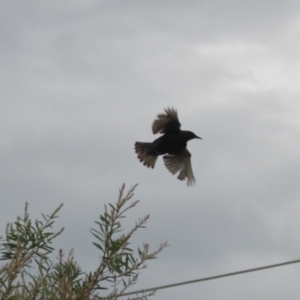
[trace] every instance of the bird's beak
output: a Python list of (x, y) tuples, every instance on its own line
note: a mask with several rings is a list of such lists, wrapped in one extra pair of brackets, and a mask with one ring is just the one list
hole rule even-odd
[(201, 137), (195, 136), (195, 138), (199, 139), (203, 139)]

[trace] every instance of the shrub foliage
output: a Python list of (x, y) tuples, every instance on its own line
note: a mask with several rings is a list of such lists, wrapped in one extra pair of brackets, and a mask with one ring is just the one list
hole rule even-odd
[[(63, 205), (59, 206), (51, 215), (42, 215), (42, 220), (31, 220), (28, 210), (28, 204), (26, 203), (23, 217), (17, 217), (16, 221), (7, 225), (4, 237), (0, 238), (0, 258), (3, 263), (0, 267), (0, 299), (5, 300), (33, 299), (58, 300), (79, 300), (102, 299), (110, 300), (120, 298), (133, 285), (137, 282), (140, 270), (146, 267), (146, 261), (155, 258), (158, 253), (167, 246), (167, 242), (161, 243), (157, 250), (150, 252), (148, 244), (144, 244), (135, 251), (130, 248), (130, 242), (134, 234), (139, 230), (145, 227), (149, 215), (139, 219), (135, 224), (132, 229), (125, 233), (121, 222), (125, 217), (125, 213), (136, 206), (139, 201), (131, 201), (136, 185), (129, 189), (126, 194), (124, 183), (119, 191), (119, 196), (115, 205), (109, 204), (104, 206), (104, 212), (95, 223), (95, 227), (89, 230), (94, 238), (93, 244), (99, 251), (101, 258), (96, 264), (95, 270), (88, 273), (82, 271), (80, 265), (74, 258), (73, 249), (66, 256), (60, 248), (55, 259), (54, 254), (55, 250), (52, 246), (53, 240), (63, 233), (63, 228), (57, 231), (53, 231), (53, 225)], [(135, 295), (129, 299), (146, 299), (155, 292), (149, 292)]]

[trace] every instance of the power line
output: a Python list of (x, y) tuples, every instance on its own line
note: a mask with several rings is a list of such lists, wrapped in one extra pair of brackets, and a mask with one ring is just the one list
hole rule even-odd
[(129, 295), (143, 293), (151, 291), (155, 291), (157, 290), (169, 288), (193, 283), (206, 281), (213, 280), (221, 278), (226, 277), (247, 273), (259, 271), (272, 268), (279, 267), (292, 264), (299, 263), (300, 263), (300, 259), (296, 260), (286, 262), (269, 265), (264, 266), (255, 268), (247, 269), (239, 271), (217, 275), (209, 277), (206, 277), (198, 279), (187, 281), (161, 286), (146, 289), (130, 292), (125, 293), (121, 295), (117, 295), (116, 297), (126, 296)]

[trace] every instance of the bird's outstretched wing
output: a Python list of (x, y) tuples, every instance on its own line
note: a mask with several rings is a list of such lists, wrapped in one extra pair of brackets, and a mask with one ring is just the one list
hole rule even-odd
[(178, 119), (177, 110), (173, 108), (169, 108), (165, 109), (165, 114), (159, 114), (155, 120), (154, 121), (152, 127), (153, 134), (160, 133), (167, 133), (171, 132), (178, 131), (181, 125)]
[(192, 186), (196, 182), (195, 178), (193, 174), (191, 162), (191, 156), (190, 152), (186, 149), (181, 152), (177, 154), (173, 155), (166, 155), (163, 157), (166, 168), (173, 174), (179, 172), (179, 174), (177, 178), (180, 180), (185, 180), (187, 177), (187, 184), (188, 186)]

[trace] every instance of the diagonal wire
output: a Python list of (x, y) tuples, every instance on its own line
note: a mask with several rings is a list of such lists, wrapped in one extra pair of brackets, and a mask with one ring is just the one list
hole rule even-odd
[(206, 277), (198, 279), (187, 281), (161, 286), (146, 289), (130, 292), (125, 293), (118, 295), (114, 296), (117, 298), (124, 296), (142, 293), (164, 289), (183, 285), (212, 280), (221, 278), (226, 277), (247, 273), (259, 271), (272, 268), (279, 267), (292, 264), (299, 263), (300, 263), (300, 259), (296, 259), (298, 260), (289, 261), (265, 266), (237, 271), (229, 273), (225, 273), (220, 275), (210, 276), (212, 277)]

